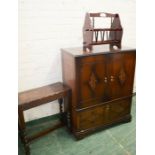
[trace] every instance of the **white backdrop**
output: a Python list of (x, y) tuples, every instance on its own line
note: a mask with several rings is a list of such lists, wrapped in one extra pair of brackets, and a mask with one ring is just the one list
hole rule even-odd
[[(84, 17), (86, 12), (104, 12), (119, 13), (124, 31), (122, 44), (125, 46), (134, 47), (136, 46), (136, 30), (135, 25), (136, 20), (135, 13), (135, 0), (19, 0), (19, 92), (30, 89), (38, 87), (58, 81), (62, 81), (61, 65), (61, 61), (60, 48), (82, 46), (82, 28), (84, 21)], [(57, 113), (58, 111), (58, 107), (57, 102), (53, 102), (43, 106), (38, 107), (34, 109), (29, 110), (25, 112), (26, 121), (35, 119)]]

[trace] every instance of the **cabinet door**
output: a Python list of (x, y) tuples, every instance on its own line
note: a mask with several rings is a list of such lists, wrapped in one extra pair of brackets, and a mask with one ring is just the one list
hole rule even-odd
[(77, 74), (78, 81), (77, 85), (78, 89), (78, 108), (86, 107), (89, 106), (94, 105), (106, 100), (107, 81), (106, 76), (106, 56), (100, 55), (98, 56), (91, 56), (79, 58), (77, 62), (78, 69)]
[(108, 75), (107, 73), (108, 78), (109, 94), (110, 99), (121, 98), (119, 97), (127, 96), (131, 95), (133, 90), (134, 71), (135, 69), (135, 61), (136, 53), (134, 52), (125, 52), (123, 53), (119, 53), (109, 54), (108, 69), (107, 67)]

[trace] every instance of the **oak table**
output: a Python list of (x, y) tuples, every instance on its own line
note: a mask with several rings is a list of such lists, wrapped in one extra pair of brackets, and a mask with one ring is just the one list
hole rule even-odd
[[(26, 155), (28, 155), (30, 154), (30, 150), (29, 145), (31, 141), (44, 135), (54, 130), (63, 126), (67, 121), (66, 114), (67, 108), (67, 104), (69, 100), (70, 96), (70, 88), (60, 82), (58, 82), (56, 83), (38, 88), (34, 89), (19, 93), (18, 96), (19, 101), (18, 103), (18, 107), (19, 131), (21, 139), (25, 149)], [(58, 99), (60, 110), (61, 119), (60, 123), (59, 123), (54, 126), (40, 132), (36, 134), (31, 136), (27, 136), (26, 131), (26, 125), (24, 117), (24, 111), (53, 101)], [(63, 102), (64, 104), (64, 109), (63, 106)]]

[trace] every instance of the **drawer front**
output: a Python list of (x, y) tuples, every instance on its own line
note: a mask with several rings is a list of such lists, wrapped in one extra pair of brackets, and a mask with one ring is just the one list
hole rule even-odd
[(77, 103), (78, 103), (77, 108), (81, 108), (86, 107), (100, 103), (106, 101), (107, 97), (107, 93), (106, 92), (107, 88), (106, 69), (106, 56), (102, 55), (98, 56), (91, 56), (87, 57), (79, 58), (77, 62), (78, 69), (77, 70), (77, 78), (78, 78), (77, 82), (78, 92), (77, 91), (78, 96)]
[(127, 99), (121, 100), (109, 103), (108, 106), (109, 109), (108, 112), (109, 110), (108, 115), (108, 122), (112, 122), (121, 118), (124, 116), (128, 115), (129, 113), (130, 115), (131, 105), (131, 98), (129, 98)]
[(78, 112), (77, 117), (77, 129), (80, 130), (85, 130), (90, 128), (99, 127), (107, 124), (112, 123), (120, 119), (129, 114), (130, 114), (130, 111), (131, 99), (123, 99), (125, 100), (121, 100), (105, 104), (98, 106), (97, 107), (86, 110), (84, 110), (80, 112)]
[(105, 123), (106, 123), (106, 106), (101, 106), (103, 107), (98, 107), (93, 109), (87, 110), (80, 112), (79, 113), (77, 119), (77, 126), (79, 130), (89, 129), (90, 128), (99, 126)]

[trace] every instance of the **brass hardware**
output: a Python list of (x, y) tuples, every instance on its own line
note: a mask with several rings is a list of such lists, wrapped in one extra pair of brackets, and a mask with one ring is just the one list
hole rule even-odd
[(111, 82), (115, 81), (113, 80), (115, 79), (111, 79)]
[(111, 79), (110, 80), (112, 83), (114, 80), (114, 76), (110, 76)]
[(104, 80), (105, 83), (107, 83), (107, 77), (105, 77)]

